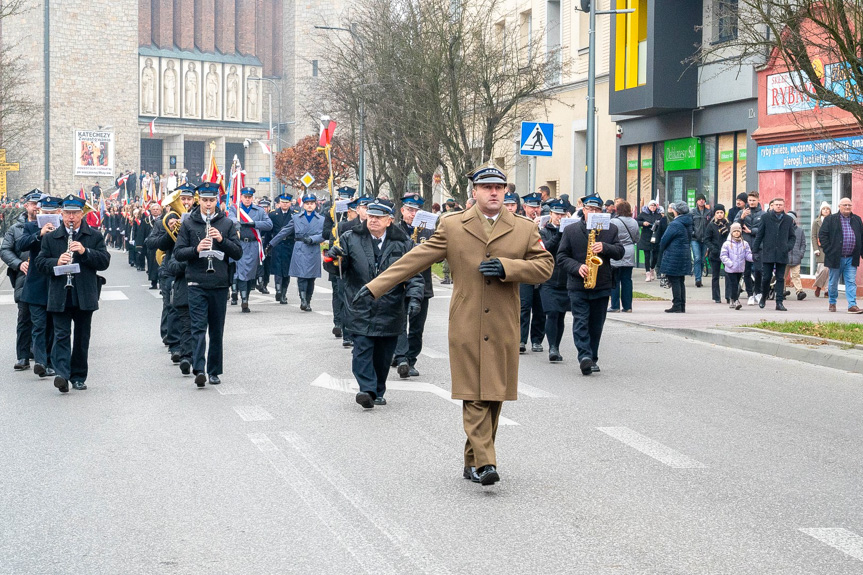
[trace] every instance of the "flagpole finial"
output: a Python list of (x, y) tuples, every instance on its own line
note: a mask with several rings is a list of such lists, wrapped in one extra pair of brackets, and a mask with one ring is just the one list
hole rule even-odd
[(209, 146), (211, 150), (211, 151), (215, 151), (216, 147), (216, 144), (214, 140), (211, 140)]

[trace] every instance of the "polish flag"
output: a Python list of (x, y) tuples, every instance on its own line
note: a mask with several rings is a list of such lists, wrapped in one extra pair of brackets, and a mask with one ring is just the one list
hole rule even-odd
[(336, 122), (331, 120), (327, 120), (327, 124), (325, 127), (323, 123), (320, 124), (320, 132), (319, 147), (325, 147), (330, 145), (332, 140), (333, 135), (336, 128)]
[(152, 139), (153, 136), (156, 132), (155, 128), (155, 124), (156, 118), (154, 118), (149, 124), (149, 135)]
[(272, 153), (270, 146), (263, 140), (258, 140), (258, 142), (261, 148), (263, 153), (268, 155)]

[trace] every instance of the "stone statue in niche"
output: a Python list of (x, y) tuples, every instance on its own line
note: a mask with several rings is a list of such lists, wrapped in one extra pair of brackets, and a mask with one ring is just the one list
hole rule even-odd
[(177, 82), (177, 75), (174, 66), (174, 61), (170, 60), (167, 63), (167, 67), (164, 73), (162, 82), (164, 93), (164, 113), (167, 115), (177, 115), (176, 104)]
[(258, 104), (259, 100), (260, 81), (257, 78), (257, 70), (253, 68), (250, 73), (247, 83), (247, 89), (248, 111), (249, 116), (246, 120), (256, 120), (259, 116)]
[(149, 114), (155, 114), (156, 89), (155, 74), (155, 70), (153, 66), (152, 58), (147, 58), (145, 62), (145, 66), (142, 72), (141, 81), (142, 91), (141, 95), (142, 107), (143, 112)]
[(198, 99), (198, 75), (194, 62), (189, 62), (184, 81), (185, 113), (188, 116), (198, 116), (198, 111), (197, 107)]
[(206, 102), (205, 115), (211, 118), (218, 117), (217, 106), (218, 101), (219, 79), (215, 64), (210, 64), (209, 71), (206, 76)]
[(231, 65), (226, 81), (227, 90), (226, 91), (226, 118), (236, 119), (238, 116), (238, 105), (240, 80), (236, 70), (236, 66)]

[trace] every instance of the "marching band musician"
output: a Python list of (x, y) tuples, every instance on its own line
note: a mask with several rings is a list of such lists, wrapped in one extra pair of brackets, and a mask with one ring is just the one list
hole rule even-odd
[(173, 363), (179, 363), (180, 359), (179, 349), (180, 344), (175, 331), (171, 329), (175, 314), (170, 302), (170, 279), (164, 267), (164, 257), (160, 266), (156, 261), (156, 254), (163, 236), (167, 235), (163, 222), (162, 205), (153, 203), (150, 207), (155, 219), (151, 230), (145, 241), (145, 247), (147, 252), (148, 270), (148, 278), (154, 277), (150, 270), (155, 271), (163, 303), (160, 321), (160, 334), (163, 344), (168, 347)]
[[(180, 227), (173, 254), (177, 261), (188, 263), (185, 271), (188, 284), (188, 301), (193, 345), (193, 370), (197, 387), (204, 387), (208, 380), (211, 385), (221, 384), (219, 377), (223, 369), (223, 337), (229, 287), (231, 283), (228, 258), (240, 259), (243, 254), (238, 227), (218, 207), (220, 187), (217, 183), (205, 182), (195, 188), (199, 195), (200, 209), (192, 211)], [(201, 254), (201, 252), (222, 251), (222, 259), (213, 254)], [(209, 333), (209, 351), (207, 347), (207, 337)]]
[(295, 242), (293, 236), (276, 245), (272, 245), (272, 240), (292, 219), (298, 212), (291, 204), (293, 197), (286, 192), (278, 197), (278, 207), (269, 213), (269, 217), (272, 223), (272, 228), (270, 232), (270, 239), (267, 247), (268, 257), (274, 278), (276, 292), (275, 299), (281, 304), (287, 304), (286, 293), (289, 286), (291, 259)]
[[(146, 224), (146, 236), (144, 237), (143, 244), (145, 255), (147, 277), (151, 284), (149, 289), (159, 289), (159, 266), (156, 261), (156, 251), (155, 246), (157, 242), (152, 242), (148, 241), (152, 236), (154, 230), (163, 230), (162, 221), (162, 207), (159, 203), (154, 201), (149, 205), (147, 214), (145, 218)], [(163, 332), (163, 340), (165, 334)]]
[[(348, 204), (348, 209), (347, 218), (338, 223), (338, 234), (340, 238), (346, 231), (361, 227), (367, 218), (367, 207), (373, 200), (369, 196), (364, 196), (356, 199)], [(342, 342), (342, 346), (350, 349), (353, 345), (353, 340), (351, 334), (347, 329), (343, 328)], [(345, 298), (344, 289), (344, 279), (339, 279), (339, 292), (341, 296), (344, 308), (348, 305), (349, 301)]]
[[(598, 350), (612, 288), (610, 259), (623, 259), (625, 249), (619, 240), (616, 226), (611, 226), (596, 233), (594, 242), (589, 249), (590, 231), (587, 226), (588, 215), (602, 213), (603, 201), (597, 194), (580, 198), (583, 205), (583, 219), (566, 227), (563, 233), (557, 255), (557, 264), (566, 275), (573, 323), (573, 335), (578, 354), (579, 366), (583, 375), (587, 376), (600, 371), (598, 364)], [(590, 272), (588, 262), (588, 249), (603, 260), (596, 271), (596, 282), (594, 288), (586, 288), (584, 284)]]
[[(416, 377), (420, 375), (415, 366), (419, 355), (422, 350), (423, 334), (429, 307), (429, 301), (434, 295), (431, 273), (431, 266), (421, 272), (424, 282), (423, 296), (419, 313), (409, 318), (407, 328), (399, 337), (394, 360), (397, 366), (397, 372), (401, 378)], [(402, 196), (401, 220), (397, 226), (412, 240), (415, 232), (417, 237), (415, 242), (411, 242), (413, 246), (426, 242), (433, 234), (434, 230), (426, 228), (418, 231), (413, 224), (415, 215), (423, 207), (423, 199), (419, 194), (413, 193)]]
[[(545, 336), (545, 315), (542, 305), (539, 285), (521, 284), (519, 288), (521, 313), (520, 320), (520, 340), (519, 353), (526, 353), (528, 338), (530, 339), (532, 352), (543, 352), (542, 342)], [(540, 193), (531, 193), (522, 197), (525, 216), (539, 225), (542, 207), (542, 197)]]
[(494, 443), (503, 401), (517, 400), (519, 354), (515, 343), (519, 337), (518, 302), (518, 283), (544, 283), (551, 275), (554, 264), (552, 257), (542, 246), (537, 225), (502, 208), (507, 176), (490, 161), (470, 174), (476, 204), (468, 210), (445, 215), (438, 220), (435, 233), (428, 241), (413, 249), (359, 291), (354, 301), (370, 297), (380, 297), (395, 286), (444, 258), (450, 261), (454, 286), (450, 307), (449, 342), (453, 399), (463, 400), (463, 428), (467, 436), (464, 451), (464, 478), (487, 486), (499, 481)]
[[(336, 338), (342, 338), (344, 321), (343, 298), (340, 279), (338, 272), (329, 271), (328, 273), (332, 288), (333, 327), (332, 332)], [(325, 212), (324, 219), (323, 236), (325, 240), (329, 242), (329, 247), (332, 247), (336, 239), (333, 235), (334, 230), (338, 238), (340, 235), (338, 227), (341, 222), (347, 219), (347, 215), (340, 217), (335, 208), (336, 201), (331, 208)], [(344, 186), (337, 189), (337, 197), (339, 201), (350, 201), (356, 191), (353, 187)], [(336, 213), (335, 222), (331, 213)]]
[[(68, 392), (70, 383), (75, 390), (87, 390), (89, 338), (93, 311), (98, 309), (99, 294), (104, 280), (95, 272), (106, 270), (111, 262), (102, 234), (89, 226), (84, 220), (85, 201), (77, 196), (69, 194), (62, 202), (62, 227), (44, 236), (36, 264), (42, 273), (49, 275), (47, 310), (53, 322), (54, 334), (51, 362), (55, 371), (54, 386), (62, 393)], [(71, 264), (79, 264), (79, 272), (55, 275), (53, 268)]]
[[(40, 271), (35, 264), (28, 268), (21, 299), (28, 304), (32, 324), (32, 347), (35, 362), (33, 368), (34, 373), (41, 378), (55, 376), (50, 357), (53, 344), (53, 323), (47, 311), (49, 275)], [(40, 229), (36, 220), (25, 225), (24, 233), (16, 245), (23, 251), (28, 249), (30, 254), (29, 261), (34, 263), (41, 250), (42, 238), (56, 229), (49, 221)], [(55, 197), (42, 196), (39, 205), (41, 214), (58, 214), (63, 200)]]
[[(540, 290), (543, 309), (546, 315), (545, 331), (549, 345), (549, 362), (554, 363), (562, 362), (563, 358), (559, 351), (559, 346), (563, 336), (565, 315), (570, 308), (569, 295), (566, 288), (567, 277), (561, 270), (560, 266), (556, 265), (551, 278), (541, 285)], [(551, 199), (546, 204), (550, 212), (550, 218), (545, 227), (541, 228), (540, 232), (545, 248), (556, 258), (562, 236), (560, 228), (561, 221), (566, 214), (566, 207), (564, 202), (558, 199)]]
[(263, 247), (261, 233), (272, 230), (273, 224), (263, 208), (253, 203), (255, 189), (251, 187), (243, 187), (240, 191), (240, 198), (239, 209), (233, 205), (229, 208), (229, 216), (239, 227), (243, 253), (242, 257), (236, 260), (235, 279), (240, 296), (242, 313), (250, 313), (249, 296), (257, 277), (258, 268), (262, 261)]
[(300, 310), (311, 312), (311, 299), (314, 291), (315, 279), (321, 277), (321, 254), (320, 245), (323, 241), (323, 228), (324, 218), (316, 212), (317, 197), (308, 191), (302, 198), (303, 212), (292, 216), (291, 220), (273, 238), (270, 243), (274, 248), (287, 238), (294, 238), (295, 242), (289, 271), (291, 276), (297, 278), (298, 291), (301, 302)]

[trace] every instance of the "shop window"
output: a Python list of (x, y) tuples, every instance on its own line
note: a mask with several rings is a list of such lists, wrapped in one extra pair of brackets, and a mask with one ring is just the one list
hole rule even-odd
[(663, 208), (666, 204), (666, 174), (664, 164), (664, 142), (659, 142), (654, 144), (653, 155), (653, 191), (650, 199), (656, 199)]
[[(792, 208), (798, 216), (799, 224), (806, 235), (808, 248), (801, 263), (801, 274), (812, 275), (815, 271), (812, 265), (814, 255), (811, 242), (811, 236), (812, 224), (819, 215), (822, 202), (826, 202), (834, 207), (841, 196), (844, 183), (847, 179), (850, 194), (850, 173), (827, 169), (807, 170), (793, 172), (793, 189)], [(763, 203), (767, 203), (773, 198), (762, 198)]]
[(632, 88), (645, 84), (647, 75), (647, 0), (616, 0), (616, 9), (635, 9), (634, 13), (616, 15), (615, 60), (615, 91)]
[(707, 136), (702, 139), (702, 161), (701, 188), (699, 192), (704, 195), (708, 204), (712, 206), (716, 201), (715, 197), (717, 173), (717, 136)]

